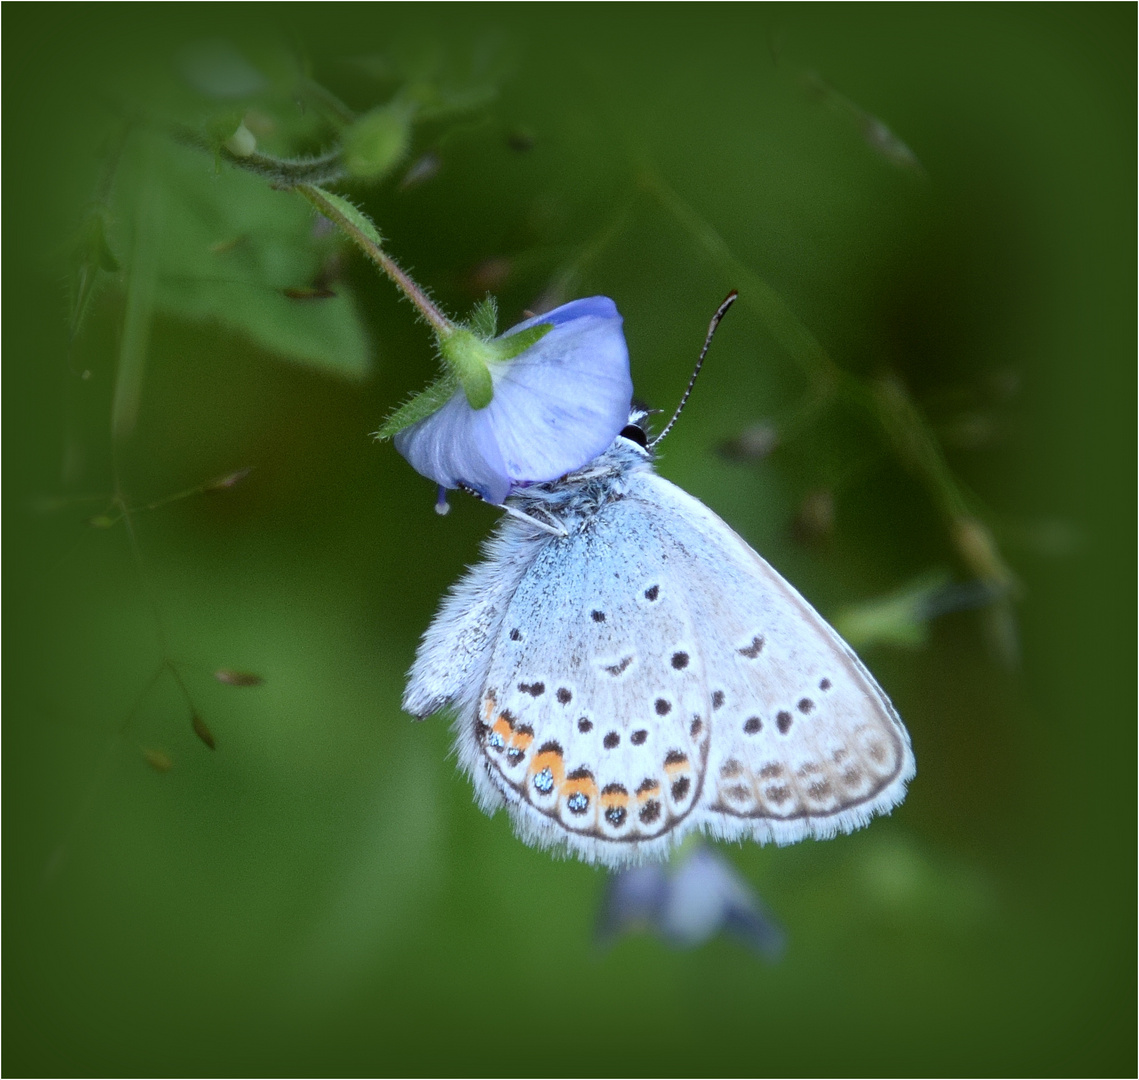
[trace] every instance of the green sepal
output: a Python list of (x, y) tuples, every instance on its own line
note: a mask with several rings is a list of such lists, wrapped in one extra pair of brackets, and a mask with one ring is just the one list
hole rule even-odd
[(518, 332), (496, 340), (492, 344), (495, 349), (494, 359), (501, 361), (511, 360), (535, 344), (554, 328), (554, 323), (545, 323), (533, 326)]
[(489, 297), (475, 306), (468, 326), (458, 327), (452, 334), (439, 340), (440, 354), (448, 370), (425, 390), (408, 401), (385, 420), (374, 436), (379, 439), (389, 439), (402, 430), (426, 418), (443, 407), (461, 385), (470, 407), (477, 410), (487, 407), (493, 399), (493, 383), (488, 364), (493, 361), (502, 362), (512, 360), (542, 338), (553, 328), (553, 324), (541, 324), (502, 338), (485, 340), (482, 333), (489, 328), (492, 332), (497, 313), (495, 301)]
[(428, 417), (440, 409), (454, 394), (459, 384), (458, 376), (448, 371), (423, 391), (405, 403), (389, 416), (374, 434), (375, 438), (382, 440), (390, 439), (400, 431)]
[(479, 337), (488, 341), (496, 336), (497, 332), (498, 313), (497, 300), (489, 294), (477, 303), (472, 310), (471, 315), (467, 323), (468, 328)]
[(440, 352), (445, 363), (457, 377), (471, 408), (478, 410), (487, 407), (493, 398), (493, 383), (487, 362), (499, 359), (495, 343), (484, 341), (470, 329), (460, 327), (445, 338), (440, 338)]

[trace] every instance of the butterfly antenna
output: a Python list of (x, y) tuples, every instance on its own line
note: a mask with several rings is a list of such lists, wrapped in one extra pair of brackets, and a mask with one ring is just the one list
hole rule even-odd
[(703, 364), (714, 334), (723, 316), (738, 297), (738, 292), (733, 289), (721, 303), (710, 321), (705, 341), (700, 353), (694, 370), (686, 389), (674, 414), (664, 429), (648, 444), (650, 448), (655, 447), (669, 432), (678, 419), (688, 400)]

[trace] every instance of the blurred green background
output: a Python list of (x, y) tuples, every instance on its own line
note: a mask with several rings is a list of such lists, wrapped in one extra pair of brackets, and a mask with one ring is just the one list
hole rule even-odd
[[(11, 6), (3, 12), (5, 416), (4, 1063), (6, 1073), (1129, 1074), (1135, 1067), (1135, 706), (1134, 683), (1135, 7), (1105, 6)], [(364, 259), (315, 227), (302, 200), (167, 136), (176, 124), (218, 144), (243, 122), (270, 153), (317, 153), (353, 116), (387, 105), (362, 152), (376, 174), (340, 186), (375, 217), (394, 255), (455, 315), (492, 290), (508, 326), (541, 300), (607, 293), (624, 314), (638, 396), (670, 410), (682, 392), (712, 310), (731, 286), (742, 290), (684, 418), (665, 445), (660, 471), (714, 508), (855, 640), (912, 731), (919, 773), (902, 808), (856, 835), (787, 849), (724, 848), (788, 931), (787, 955), (770, 966), (725, 938), (683, 953), (641, 934), (602, 952), (592, 938), (603, 873), (530, 850), (477, 810), (454, 767), (443, 717), (415, 726), (399, 710), (403, 675), (443, 590), (474, 558), (496, 512), (465, 498), (438, 519), (431, 486), (368, 432), (434, 372), (428, 333)], [(962, 592), (921, 583), (984, 580), (995, 600), (970, 610)], [(881, 601), (910, 586), (955, 612)], [(251, 466), (239, 483), (143, 508)], [(260, 686), (224, 685), (216, 669), (256, 673)], [(112, 500), (117, 491), (132, 513), (137, 551)], [(191, 726), (191, 706), (217, 744), (212, 753)]]

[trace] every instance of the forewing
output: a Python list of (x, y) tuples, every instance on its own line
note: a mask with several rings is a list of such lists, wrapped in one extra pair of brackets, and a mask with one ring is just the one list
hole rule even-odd
[(501, 623), (476, 715), (466, 716), (467, 731), (460, 731), (460, 754), (479, 788), (488, 783), (504, 796), (522, 838), (541, 846), (563, 845), (588, 861), (617, 864), (662, 854), (693, 822), (693, 809), (701, 803), (709, 746), (710, 703), (693, 609), (686, 603), (667, 538), (646, 527), (644, 503), (633, 500), (611, 501), (579, 531), (546, 544), (520, 580)]
[(915, 768), (909, 737), (889, 700), (853, 652), (808, 603), (731, 529), (700, 502), (654, 474), (644, 474), (636, 489), (665, 544), (662, 554), (684, 587), (688, 620), (698, 628), (701, 665), (711, 709), (711, 737), (699, 808), (700, 824), (716, 836), (785, 843), (848, 832), (900, 802)]

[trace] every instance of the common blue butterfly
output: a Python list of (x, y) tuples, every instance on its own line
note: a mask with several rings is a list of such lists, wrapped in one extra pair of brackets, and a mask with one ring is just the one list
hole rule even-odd
[(521, 839), (611, 867), (661, 857), (695, 829), (717, 838), (784, 844), (851, 831), (901, 802), (916, 768), (908, 733), (884, 692), (850, 648), (798, 593), (709, 508), (655, 473), (642, 410), (633, 410), (625, 427), (602, 454), (559, 479), (514, 489), (481, 561), (453, 586), (420, 645), (404, 696), (404, 710), (421, 719), (447, 707), (453, 710), (459, 764), (473, 781), (478, 802), (488, 813), (505, 806)]

